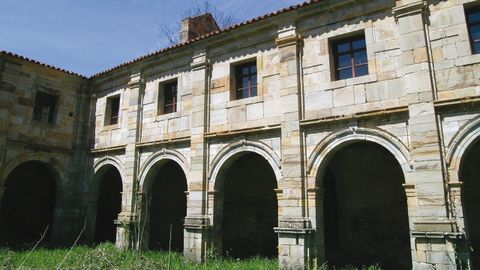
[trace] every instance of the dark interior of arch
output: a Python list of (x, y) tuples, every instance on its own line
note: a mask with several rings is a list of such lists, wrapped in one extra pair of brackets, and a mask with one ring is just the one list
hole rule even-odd
[(223, 241), (223, 254), (235, 258), (246, 258), (254, 256), (273, 257), (277, 256), (277, 250), (278, 240), (273, 229), (277, 224), (277, 198), (274, 190), (276, 187), (276, 177), (270, 165), (264, 158), (257, 154), (250, 153), (242, 156), (233, 163), (231, 167), (227, 169), (224, 180), (224, 201), (222, 229), (223, 233), (222, 237)]
[(460, 170), (460, 180), (463, 181), (464, 185), (462, 189), (462, 195), (464, 207), (464, 212), (471, 253), (470, 254), (473, 266), (473, 269), (480, 269), (480, 217), (479, 213), (480, 205), (480, 142), (477, 142), (467, 153), (462, 163)]
[(116, 238), (116, 228), (115, 221), (118, 217), (118, 215), (121, 211), (121, 203), (122, 181), (119, 171), (114, 166), (110, 166), (100, 179), (97, 207), (95, 237), (95, 243), (110, 242), (115, 242)]
[(149, 248), (153, 250), (162, 250), (166, 251), (170, 249), (179, 252), (183, 251), (183, 225), (186, 214), (186, 196), (187, 186), (186, 177), (181, 167), (175, 162), (169, 161), (163, 165), (157, 173), (153, 181), (150, 195), (152, 196), (151, 200), (150, 209)]
[(379, 264), (385, 269), (411, 269), (411, 254), (409, 240), (409, 229), (406, 196), (403, 186), (404, 180), (403, 173), (400, 166), (394, 156), (384, 148), (374, 143), (358, 142), (347, 146), (334, 155), (329, 164), (324, 177), (324, 222), (326, 260), (329, 266), (341, 267), (347, 265), (357, 266)]
[(48, 226), (48, 230), (45, 239), (42, 243), (48, 242), (49, 234), (52, 227), (55, 199), (56, 186), (55, 181), (55, 176), (47, 166), (39, 162), (30, 161), (20, 165), (13, 170), (8, 177), (5, 184), (6, 188), (0, 209), (0, 244), (12, 248), (29, 248), (37, 242)]

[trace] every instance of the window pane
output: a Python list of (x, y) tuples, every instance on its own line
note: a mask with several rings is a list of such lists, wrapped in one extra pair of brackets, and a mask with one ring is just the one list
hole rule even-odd
[(473, 45), (473, 53), (476, 54), (480, 54), (480, 42), (475, 42)]
[(355, 67), (355, 73), (356, 77), (367, 75), (368, 75), (368, 65), (363, 65), (361, 66)]
[(352, 69), (350, 68), (346, 69), (343, 69), (338, 71), (338, 79), (343, 79), (352, 78)]
[(469, 14), (468, 15), (468, 22), (471, 23), (475, 23), (480, 22), (480, 11), (475, 11), (477, 12), (473, 12)]
[(249, 73), (249, 66), (245, 66), (243, 67), (242, 67), (241, 71), (242, 75), (250, 74)]
[(470, 27), (470, 33), (473, 40), (475, 41), (480, 39), (480, 25), (478, 25)]
[(253, 65), (250, 67), (250, 73), (253, 74), (257, 72), (256, 65), (257, 64)]
[(251, 76), (251, 84), (253, 85), (257, 85), (257, 79), (256, 75), (252, 75), (254, 76)]
[(248, 87), (249, 83), (249, 77), (243, 77), (242, 81), (242, 85), (241, 88), (245, 88)]
[(361, 50), (361, 51), (354, 52), (355, 65), (356, 64), (362, 64), (367, 62), (367, 55), (365, 50)]
[(353, 48), (353, 50), (361, 49), (366, 47), (365, 39), (363, 37), (362, 39), (356, 40), (352, 42)]
[(349, 54), (343, 54), (338, 56), (338, 68), (342, 68), (351, 66), (351, 55)]
[(254, 86), (252, 87), (251, 88), (250, 93), (250, 97), (257, 96), (257, 88), (258, 87)]
[(337, 51), (338, 53), (342, 53), (347, 52), (351, 50), (350, 46), (350, 42), (342, 42), (344, 43), (339, 43), (337, 46)]

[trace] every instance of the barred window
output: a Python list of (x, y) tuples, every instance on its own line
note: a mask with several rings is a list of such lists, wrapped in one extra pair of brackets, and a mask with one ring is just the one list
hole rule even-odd
[(33, 119), (40, 122), (53, 124), (55, 122), (58, 99), (57, 96), (41, 92), (37, 92), (35, 99), (35, 105), (33, 115)]

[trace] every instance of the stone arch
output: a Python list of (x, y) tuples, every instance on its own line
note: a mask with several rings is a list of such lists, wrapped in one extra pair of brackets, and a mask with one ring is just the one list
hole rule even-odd
[[(309, 178), (317, 178), (324, 170), (329, 158), (334, 155), (335, 152), (352, 143), (364, 141), (376, 143), (382, 146), (390, 152), (396, 158), (400, 165), (405, 176), (412, 171), (413, 166), (410, 161), (409, 149), (397, 138), (393, 135), (379, 129), (363, 128), (349, 128), (330, 135), (317, 145), (308, 159), (308, 165), (307, 170)], [(318, 185), (322, 183), (315, 183)]]
[[(352, 176), (344, 176), (349, 173), (338, 174), (344, 166), (355, 166), (356, 163), (351, 163), (356, 156), (351, 155), (346, 159), (347, 153), (355, 153), (374, 154), (375, 161), (383, 153), (391, 154), (386, 164), (389, 171), (378, 172), (379, 178), (372, 178), (376, 174), (367, 169), (365, 176), (358, 175), (359, 179), (394, 179), (394, 182), (390, 182), (385, 187), (394, 188), (395, 200), (384, 202), (393, 203), (397, 206), (405, 207), (396, 215), (385, 215), (389, 217), (378, 224), (388, 224), (393, 220), (402, 222), (396, 222), (401, 228), (402, 236), (394, 241), (401, 243), (404, 254), (409, 254), (410, 244), (406, 241), (410, 241), (408, 232), (411, 225), (409, 221), (409, 214), (410, 210), (407, 203), (407, 195), (402, 186), (405, 182), (408, 174), (412, 172), (413, 168), (411, 164), (408, 149), (402, 142), (392, 135), (379, 129), (361, 128), (351, 128), (334, 133), (318, 144), (310, 156), (307, 171), (311, 187), (308, 192), (310, 198), (315, 198), (309, 207), (309, 212), (316, 232), (315, 237), (318, 244), (318, 254), (321, 259), (338, 259), (338, 254), (332, 255), (331, 248), (326, 250), (328, 241), (337, 245), (345, 245), (345, 240), (332, 240), (332, 228), (338, 228), (339, 221), (350, 219), (349, 224), (358, 217), (354, 215), (344, 214), (361, 212), (368, 208), (350, 210), (347, 205), (354, 205), (344, 200), (348, 197), (350, 201), (363, 196), (350, 196), (341, 194), (353, 194), (351, 190), (345, 189), (346, 185)], [(387, 211), (381, 208), (369, 208), (368, 213), (362, 216), (363, 220), (371, 219), (376, 211)], [(380, 205), (380, 201), (370, 200), (354, 206), (360, 208), (364, 205)], [(372, 233), (373, 238), (369, 238), (368, 234), (358, 234), (363, 241), (372, 241), (379, 236)], [(337, 220), (337, 213), (342, 213), (342, 218), (333, 223), (326, 220)], [(364, 229), (363, 223), (359, 221), (359, 232)], [(365, 162), (358, 170), (365, 170)], [(388, 172), (396, 172), (392, 177), (388, 176)], [(392, 231), (388, 231), (382, 232), (390, 235)], [(376, 183), (367, 181), (357, 183)], [(342, 208), (336, 213), (337, 206)], [(334, 160), (336, 165), (330, 165)], [(368, 249), (363, 251), (369, 253)], [(380, 186), (378, 190), (382, 190)]]
[[(447, 148), (446, 158), (449, 170), (458, 173), (463, 159), (467, 150), (475, 144), (480, 138), (480, 116), (478, 116), (461, 127), (459, 131), (455, 135), (450, 142)], [(458, 175), (453, 175), (457, 177), (450, 179), (456, 182), (458, 181)]]
[(174, 150), (161, 149), (163, 150), (150, 155), (141, 167), (139, 174), (140, 184), (140, 190), (142, 198), (140, 209), (136, 209), (140, 214), (140, 230), (137, 244), (139, 248), (157, 250), (166, 250), (170, 242), (172, 250), (179, 251), (183, 249), (183, 220), (186, 214), (187, 200), (186, 193), (188, 190), (188, 184), (187, 177), (189, 170), (188, 163), (182, 154)]
[(95, 239), (97, 220), (97, 212), (99, 192), (101, 181), (104, 175), (108, 172), (111, 167), (115, 168), (118, 172), (120, 176), (122, 184), (122, 190), (125, 190), (124, 184), (125, 174), (124, 165), (120, 158), (113, 156), (105, 156), (95, 161), (90, 172), (90, 178), (85, 187), (86, 196), (85, 200), (86, 218), (87, 225), (85, 234), (87, 242), (93, 242)]
[(272, 168), (275, 174), (277, 183), (282, 180), (281, 164), (281, 160), (270, 147), (262, 143), (243, 140), (242, 141), (230, 144), (221, 150), (215, 157), (212, 162), (211, 167), (212, 168), (209, 174), (209, 181), (213, 181), (212, 187), (217, 190), (221, 187), (223, 183), (219, 183), (216, 181), (219, 177), (220, 169), (227, 165), (229, 165), (225, 163), (233, 162), (234, 158), (231, 157), (237, 156), (242, 153), (246, 153), (251, 152), (256, 153), (260, 155), (265, 158)]
[(65, 180), (66, 182), (66, 169), (63, 163), (62, 163), (57, 159), (53, 157), (45, 156), (45, 154), (37, 153), (25, 153), (14, 158), (8, 162), (3, 168), (0, 174), (0, 187), (4, 186), (6, 180), (9, 175), (15, 168), (24, 163), (30, 161), (35, 161), (40, 162), (47, 166), (52, 172), (56, 176), (57, 196), (64, 185)]
[[(179, 152), (174, 150), (162, 149), (161, 151), (150, 155), (144, 163), (139, 172), (140, 186), (140, 192), (145, 192), (148, 188), (149, 182), (148, 184), (149, 179), (147, 179), (150, 172), (152, 168), (160, 162), (165, 162), (170, 160), (176, 163), (181, 167), (183, 171), (186, 176), (188, 175), (189, 169), (188, 163), (185, 157)], [(188, 186), (188, 180), (187, 183)]]

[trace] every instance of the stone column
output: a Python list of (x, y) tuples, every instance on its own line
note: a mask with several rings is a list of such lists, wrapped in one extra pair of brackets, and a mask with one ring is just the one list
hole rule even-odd
[(210, 226), (210, 222), (206, 214), (206, 162), (207, 148), (204, 136), (206, 129), (206, 102), (208, 93), (207, 89), (208, 79), (208, 62), (205, 50), (199, 50), (194, 52), (192, 66), (192, 106), (190, 120), (191, 139), (190, 166), (190, 171), (188, 172), (187, 215), (185, 219), (184, 244), (184, 255), (186, 259), (198, 262), (202, 261), (205, 255), (208, 243), (208, 238)]
[(123, 249), (133, 248), (136, 237), (134, 234), (134, 228), (136, 220), (135, 209), (135, 195), (137, 183), (138, 159), (138, 150), (135, 145), (139, 140), (142, 125), (141, 120), (142, 103), (144, 86), (140, 71), (132, 72), (127, 90), (123, 94), (123, 102), (120, 107), (121, 111), (121, 125), (127, 125), (128, 133), (126, 140), (127, 145), (125, 151), (124, 159), (125, 169), (123, 177), (122, 209), (116, 222), (117, 226), (117, 236), (116, 244), (118, 248)]
[[(461, 237), (456, 230), (455, 221), (450, 218), (447, 189), (445, 184), (442, 154), (440, 146), (439, 127), (434, 106), (435, 93), (434, 84), (432, 84), (433, 72), (431, 67), (426, 25), (427, 7), (425, 1), (404, 0), (396, 2), (398, 6), (393, 9), (398, 26), (402, 64), (401, 72), (405, 82), (409, 111), (409, 132), (411, 160), (413, 165), (412, 171), (405, 176), (406, 186), (409, 192), (408, 205), (413, 265), (414, 269), (426, 269), (430, 267), (443, 268), (455, 268), (458, 260), (450, 239)], [(415, 198), (411, 195), (415, 193)]]
[(284, 269), (306, 269), (311, 259), (312, 244), (311, 237), (311, 223), (305, 215), (305, 189), (303, 140), (300, 125), (302, 111), (301, 100), (302, 96), (300, 85), (300, 54), (301, 38), (296, 32), (295, 26), (291, 23), (286, 22), (277, 33), (276, 43), (279, 49), (280, 59), (280, 73), (282, 120), (281, 126), (282, 172), (283, 178), (279, 181), (277, 190), (279, 219), (278, 226), (275, 230), (278, 234), (278, 247), (280, 267)]

